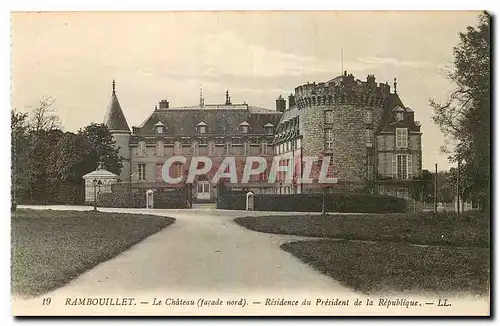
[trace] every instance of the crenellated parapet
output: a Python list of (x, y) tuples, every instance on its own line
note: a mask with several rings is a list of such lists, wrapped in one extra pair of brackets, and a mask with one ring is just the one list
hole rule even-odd
[(313, 83), (309, 83), (296, 87), (294, 97), (296, 107), (301, 108), (316, 106), (341, 105), (354, 105), (359, 106), (382, 107), (386, 104), (387, 98), (390, 93), (390, 86), (386, 83), (382, 83), (376, 84), (374, 75), (367, 75), (367, 81), (355, 80), (353, 75), (345, 73), (344, 75), (335, 78), (327, 82)]

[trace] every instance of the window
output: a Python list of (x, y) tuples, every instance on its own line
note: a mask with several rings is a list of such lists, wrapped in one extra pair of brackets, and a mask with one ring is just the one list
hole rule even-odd
[(325, 132), (325, 147), (327, 150), (331, 150), (333, 149), (333, 145), (334, 137), (333, 130), (331, 129), (327, 129)]
[(179, 141), (175, 141), (174, 146), (174, 154), (176, 155), (180, 155), (182, 152), (181, 147), (181, 143)]
[(205, 134), (206, 132), (206, 123), (205, 123), (202, 121), (200, 122), (196, 125), (197, 129), (197, 132), (200, 134)]
[(146, 164), (138, 164), (138, 180), (141, 181), (145, 181), (146, 179)]
[(296, 148), (299, 149), (301, 148), (301, 139), (299, 138), (295, 141), (297, 141), (296, 144)]
[(179, 177), (183, 175), (183, 164), (174, 164), (173, 167), (173, 173), (172, 177), (174, 178)]
[(208, 155), (210, 155), (210, 156), (215, 154), (215, 144), (212, 142), (210, 142), (209, 145), (209, 151)]
[(400, 122), (404, 120), (404, 116), (403, 112), (396, 112), (395, 118), (396, 116), (396, 121), (399, 121)]
[(206, 146), (207, 144), (207, 139), (205, 138), (201, 138), (198, 140), (198, 144), (201, 146)]
[(229, 154), (230, 153), (230, 149), (232, 145), (232, 141), (231, 140), (227, 140), (226, 143), (226, 154)]
[(156, 127), (156, 131), (158, 134), (162, 134), (164, 131), (163, 126), (160, 125)]
[(334, 120), (333, 115), (333, 111), (325, 111), (325, 123), (330, 124), (331, 124), (335, 121), (332, 120)]
[(268, 153), (268, 148), (267, 144), (268, 145), (266, 140), (265, 139), (262, 143), (262, 153), (263, 155), (267, 155)]
[(156, 164), (156, 181), (158, 182), (162, 182), (163, 180), (162, 174), (162, 170), (163, 164)]
[(240, 132), (246, 134), (249, 132), (249, 127), (250, 125), (245, 121), (243, 122), (239, 125), (240, 129)]
[(408, 148), (408, 132), (407, 128), (396, 128), (396, 148), (399, 149), (404, 148)]
[(163, 141), (159, 141), (161, 140), (157, 141), (156, 146), (156, 155), (159, 156), (164, 156), (164, 145)]
[(274, 127), (272, 124), (269, 123), (265, 125), (265, 128), (268, 134), (273, 134), (274, 130), (273, 131)]
[(374, 156), (372, 155), (368, 155), (367, 158), (367, 179), (369, 180), (373, 179), (374, 167), (374, 159), (373, 161)]
[(365, 110), (365, 123), (372, 123), (373, 119), (373, 111), (371, 110)]
[(373, 130), (371, 129), (365, 129), (365, 133), (366, 147), (372, 147), (373, 145)]
[(412, 163), (412, 156), (408, 154), (396, 154), (398, 155), (393, 155), (393, 161), (392, 159), (393, 169), (393, 178), (402, 179), (411, 179), (412, 177), (413, 166)]
[(146, 156), (146, 143), (144, 141), (140, 141), (138, 144), (137, 152), (137, 156)]

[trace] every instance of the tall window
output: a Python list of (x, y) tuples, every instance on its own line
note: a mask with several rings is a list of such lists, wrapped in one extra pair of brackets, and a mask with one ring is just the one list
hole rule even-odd
[(365, 135), (366, 147), (372, 147), (373, 145), (373, 130), (371, 129), (365, 129)]
[(365, 123), (372, 123), (373, 119), (373, 111), (371, 110), (365, 110)]
[(159, 141), (161, 140), (157, 141), (156, 146), (156, 155), (159, 156), (164, 156), (164, 145), (163, 141)]
[(176, 155), (180, 155), (182, 152), (181, 148), (181, 144), (180, 141), (175, 141), (174, 144), (174, 154)]
[(399, 179), (411, 179), (412, 177), (413, 166), (412, 163), (412, 158), (411, 154), (396, 154), (398, 155), (393, 155), (393, 162), (392, 160), (393, 168), (393, 177)]
[(266, 140), (263, 140), (262, 143), (262, 153), (263, 155), (267, 155), (268, 153), (268, 145)]
[(334, 139), (333, 130), (331, 129), (326, 129), (325, 132), (325, 148), (328, 150), (332, 150), (334, 145)]
[(138, 144), (137, 153), (138, 156), (146, 156), (146, 143), (144, 141), (140, 141)]
[(396, 128), (396, 148), (399, 149), (404, 148), (408, 148), (408, 129), (406, 128)]
[(333, 111), (325, 111), (325, 123), (330, 124), (331, 124), (335, 121), (332, 120), (334, 120), (333, 115)]
[(156, 181), (158, 182), (162, 182), (163, 180), (162, 174), (162, 170), (163, 164), (156, 164)]
[(369, 180), (373, 179), (374, 167), (374, 156), (372, 155), (368, 155), (367, 158), (367, 179)]
[(174, 178), (179, 177), (183, 175), (183, 164), (174, 164), (173, 166), (172, 177)]
[(141, 181), (145, 181), (146, 179), (146, 164), (138, 164), (138, 180)]

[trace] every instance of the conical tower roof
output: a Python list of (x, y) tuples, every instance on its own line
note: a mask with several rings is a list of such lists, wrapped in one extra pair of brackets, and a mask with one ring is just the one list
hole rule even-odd
[(113, 79), (113, 88), (112, 93), (111, 100), (108, 106), (104, 121), (109, 130), (116, 131), (130, 131), (129, 127), (115, 92), (115, 82)]

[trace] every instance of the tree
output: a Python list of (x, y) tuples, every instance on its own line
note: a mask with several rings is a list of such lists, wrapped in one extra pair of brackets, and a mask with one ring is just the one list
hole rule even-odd
[(27, 114), (11, 111), (11, 210), (15, 210), (17, 206), (17, 197), (19, 196), (19, 192), (22, 191), (26, 182), (24, 177), (22, 174), (23, 168), (26, 163), (25, 151), (27, 147), (28, 138), (27, 134), (28, 128)]
[(464, 199), (476, 200), (483, 211), (489, 211), (490, 193), (490, 67), (490, 15), (485, 12), (479, 16), (478, 26), (468, 26), (465, 32), (459, 33), (460, 42), (454, 49), (454, 64), (447, 77), (456, 85), (456, 89), (450, 96), (448, 100), (442, 103), (431, 99), (430, 104), (434, 110), (433, 120), (440, 128), (451, 145), (447, 146), (444, 150), (450, 153), (449, 160), (453, 162), (462, 162), (460, 170), (462, 195)]
[(78, 134), (84, 136), (87, 141), (90, 145), (94, 152), (88, 155), (92, 155), (95, 163), (91, 171), (98, 167), (99, 163), (102, 162), (107, 170), (118, 175), (120, 174), (122, 167), (121, 157), (119, 157), (118, 148), (115, 148), (115, 142), (108, 128), (105, 124), (101, 124), (91, 123), (83, 129), (79, 130)]

